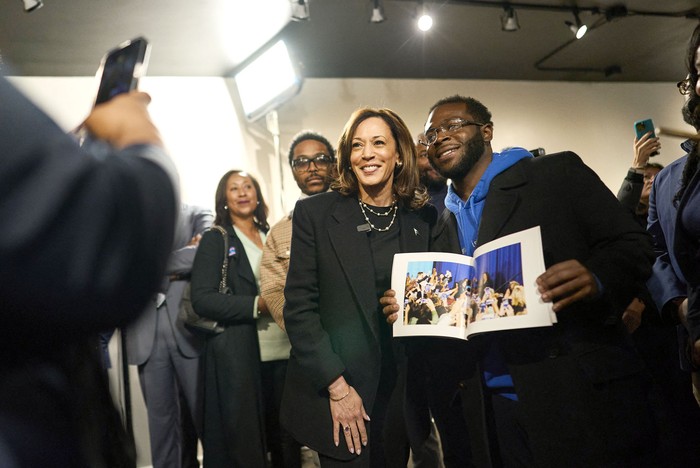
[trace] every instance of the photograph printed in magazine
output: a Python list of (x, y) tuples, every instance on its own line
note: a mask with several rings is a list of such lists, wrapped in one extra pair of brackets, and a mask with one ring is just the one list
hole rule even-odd
[(393, 327), (393, 336), (436, 336), (466, 339), (472, 334), (502, 330), (550, 326), (557, 321), (552, 304), (542, 302), (537, 291), (535, 281), (545, 270), (540, 230), (539, 226), (496, 239), (477, 248), (473, 257), (459, 254), (434, 252), (395, 254), (392, 271), (392, 286), (403, 306), (399, 311), (399, 316)]

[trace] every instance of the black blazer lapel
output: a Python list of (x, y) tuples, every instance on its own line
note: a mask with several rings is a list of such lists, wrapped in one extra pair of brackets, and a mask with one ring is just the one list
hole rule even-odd
[(446, 209), (445, 209), (441, 215), (431, 237), (430, 251), (458, 253), (461, 253), (461, 247), (460, 245), (456, 219), (453, 213)]
[(429, 221), (422, 219), (418, 212), (406, 210), (402, 208), (399, 216), (400, 230), (400, 248), (401, 252), (423, 252), (428, 250), (430, 238), (430, 226)]
[(349, 197), (344, 197), (339, 200), (331, 216), (337, 221), (337, 225), (329, 228), (328, 234), (340, 267), (343, 271), (355, 299), (376, 339), (380, 336), (376, 316), (378, 300), (375, 296), (375, 275), (369, 239), (367, 233), (358, 231), (356, 227), (366, 222), (362, 216), (355, 200)]
[[(233, 227), (231, 226), (227, 226), (227, 231), (229, 234), (229, 274), (235, 274), (250, 285), (257, 292), (257, 284), (252, 269), (241, 240), (237, 236)], [(234, 254), (230, 255), (233, 247)]]
[(518, 193), (509, 191), (513, 188), (521, 186), (527, 183), (527, 179), (524, 172), (523, 161), (500, 175), (495, 177), (491, 183), (486, 199), (480, 222), (477, 238), (477, 246), (481, 245), (499, 237), (504, 227), (518, 206), (520, 198)]

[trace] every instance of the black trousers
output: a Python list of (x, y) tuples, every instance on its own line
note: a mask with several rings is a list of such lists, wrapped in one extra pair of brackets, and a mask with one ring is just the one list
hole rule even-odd
[(267, 446), (271, 456), (272, 468), (301, 468), (301, 445), (280, 425), (280, 410), (283, 390), (286, 374), (287, 360), (277, 360), (261, 362), (261, 371), (263, 395), (265, 412), (265, 425)]

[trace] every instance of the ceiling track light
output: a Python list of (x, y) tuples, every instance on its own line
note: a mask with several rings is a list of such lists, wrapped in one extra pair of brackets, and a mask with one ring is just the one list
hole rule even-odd
[(384, 14), (384, 9), (382, 4), (382, 0), (372, 0), (372, 11), (370, 19), (370, 23), (381, 23), (385, 21), (386, 17)]
[(418, 13), (417, 26), (421, 31), (426, 32), (432, 28), (433, 24), (433, 19), (428, 10), (426, 9), (422, 0), (419, 0), (418, 5), (419, 5), (418, 9)]
[(291, 19), (294, 21), (306, 21), (310, 19), (308, 0), (290, 0), (291, 6)]
[(32, 12), (42, 7), (44, 3), (40, 0), (23, 0), (24, 8), (25, 12)]
[(569, 21), (565, 21), (565, 23), (573, 33), (577, 39), (581, 39), (586, 33), (588, 29), (586, 25), (581, 22), (579, 15), (577, 10), (573, 10), (573, 14), (575, 19), (575, 24)]
[(513, 32), (519, 30), (520, 28), (516, 12), (511, 6), (505, 6), (503, 13), (501, 16), (501, 23), (502, 31)]

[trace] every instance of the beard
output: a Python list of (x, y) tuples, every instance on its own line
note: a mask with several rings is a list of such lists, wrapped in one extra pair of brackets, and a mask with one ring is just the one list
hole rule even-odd
[[(485, 141), (481, 132), (477, 132), (472, 139), (469, 140), (466, 147), (462, 151), (454, 165), (448, 168), (444, 168), (438, 171), (444, 178), (455, 180), (459, 180), (463, 178), (469, 173), (479, 160), (485, 151)], [(439, 166), (433, 163), (436, 170)], [(431, 158), (431, 164), (433, 161)]]
[[(330, 174), (321, 175), (317, 173), (315, 174), (310, 174), (304, 178), (301, 182), (297, 181), (297, 184), (303, 193), (307, 195), (313, 195), (318, 193), (322, 193), (327, 191), (332, 181)], [(322, 186), (315, 182), (313, 186), (309, 186), (309, 180), (314, 177), (319, 177), (323, 179), (323, 184)]]
[(698, 131), (700, 128), (700, 106), (697, 105), (700, 104), (700, 97), (697, 96), (694, 91), (691, 91), (691, 94), (684, 104), (682, 108), (682, 112), (683, 120), (688, 124), (692, 126)]

